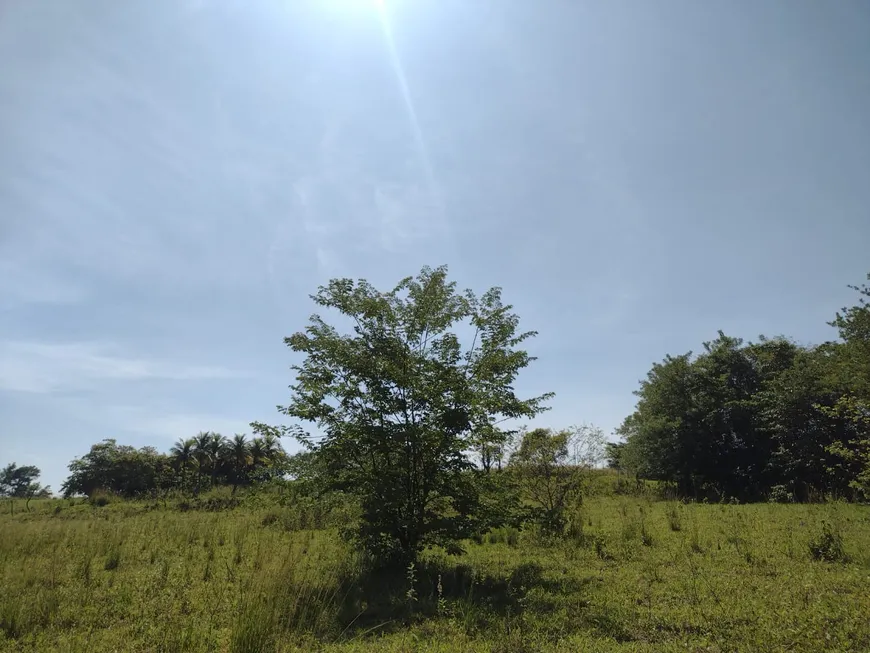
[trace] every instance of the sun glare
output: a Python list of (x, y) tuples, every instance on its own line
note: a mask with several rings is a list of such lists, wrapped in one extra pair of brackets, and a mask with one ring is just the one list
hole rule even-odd
[(332, 9), (345, 12), (360, 12), (369, 11), (373, 9), (379, 13), (383, 13), (386, 9), (385, 4), (385, 0), (323, 0), (326, 5), (331, 6)]

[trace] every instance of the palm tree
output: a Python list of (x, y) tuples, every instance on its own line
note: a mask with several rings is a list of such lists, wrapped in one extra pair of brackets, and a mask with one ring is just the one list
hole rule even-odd
[(278, 437), (269, 432), (262, 436), (263, 448), (268, 467), (272, 468), (273, 472), (275, 468), (279, 468), (279, 463), (282, 463), (285, 456), (285, 453), (281, 445)]
[(251, 467), (255, 475), (267, 462), (267, 452), (262, 438), (257, 437), (253, 439), (250, 445)]
[(237, 487), (243, 479), (252, 461), (250, 450), (250, 446), (244, 434), (235, 434), (232, 440), (227, 441), (225, 445), (225, 452), (232, 475), (233, 490), (231, 491), (235, 494)]
[(201, 478), (203, 469), (206, 462), (210, 456), (210, 446), (212, 439), (212, 434), (208, 432), (199, 432), (193, 439), (193, 455), (197, 462), (197, 473), (196, 494), (199, 493), (201, 486)]
[(170, 448), (170, 453), (173, 457), (181, 475), (181, 482), (182, 488), (186, 488), (186, 470), (190, 465), (193, 455), (194, 440), (191, 438), (186, 439), (181, 438)]
[(227, 439), (219, 433), (210, 433), (211, 437), (207, 445), (207, 449), (211, 463), (211, 486), (214, 487), (216, 474), (220, 457)]
[(263, 445), (263, 449), (266, 456), (271, 461), (281, 449), (281, 446), (278, 438), (271, 433), (267, 433), (261, 437)]

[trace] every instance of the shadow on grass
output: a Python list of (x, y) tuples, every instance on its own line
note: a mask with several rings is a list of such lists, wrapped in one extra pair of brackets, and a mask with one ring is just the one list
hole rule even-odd
[[(416, 621), (448, 616), (458, 620), (468, 629), (482, 628), (497, 620), (518, 616), (531, 607), (525, 599), (532, 590), (541, 590), (544, 595), (559, 595), (576, 594), (589, 582), (568, 578), (556, 580), (545, 578), (542, 565), (533, 562), (521, 564), (502, 577), (481, 573), (468, 565), (426, 560), (418, 562), (412, 570), (405, 568), (370, 568), (362, 572), (346, 593), (339, 612), (345, 635), (391, 632)], [(538, 600), (533, 607), (537, 610), (548, 608)]]
[(542, 566), (534, 562), (525, 563), (499, 574), (483, 573), (466, 564), (443, 558), (421, 560), (411, 567), (378, 567), (364, 564), (306, 565), (293, 559), (271, 578), (269, 585), (246, 592), (232, 635), (229, 649), (233, 653), (251, 653), (268, 649), (282, 636), (298, 637), (300, 642), (344, 641), (383, 635), (429, 621), (447, 620), (470, 635), (485, 633), (492, 637), (530, 633), (554, 642), (571, 632), (586, 630), (623, 642), (634, 638), (624, 627), (626, 615), (613, 613), (584, 599), (586, 587), (598, 577), (580, 579), (567, 575), (546, 575)]

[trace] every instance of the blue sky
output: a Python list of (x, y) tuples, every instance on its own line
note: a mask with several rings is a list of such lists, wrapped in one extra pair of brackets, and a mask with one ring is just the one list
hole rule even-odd
[(459, 285), (480, 291), (499, 284), (528, 327), (541, 332), (530, 348), (539, 358), (517, 384), (525, 393), (557, 392), (543, 424), (596, 423), (609, 432), (632, 410), (637, 382), (663, 355), (697, 349), (719, 329), (746, 338), (784, 333), (802, 342), (821, 342), (836, 335), (824, 322), (853, 297), (845, 285), (862, 281), (870, 266), (870, 4), (854, 1), (645, 2), (404, 0), (335, 0), (19, 1), (0, 6), (0, 435), (0, 463), (36, 464), (56, 490), (71, 459), (102, 438), (163, 448), (200, 430), (245, 431), (250, 420), (279, 421), (274, 405), (287, 402), (292, 358), (281, 338), (303, 327), (314, 307), (307, 296), (332, 276), (363, 277), (384, 288), (425, 265), (448, 264)]

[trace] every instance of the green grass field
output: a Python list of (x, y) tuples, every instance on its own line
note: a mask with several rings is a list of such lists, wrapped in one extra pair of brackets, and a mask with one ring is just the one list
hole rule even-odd
[(870, 651), (870, 507), (842, 503), (727, 505), (687, 504), (601, 494), (590, 498), (572, 517), (568, 538), (551, 543), (532, 533), (501, 530), (468, 545), (463, 557), (428, 551), (415, 569), (396, 574), (365, 577), (358, 557), (343, 543), (335, 526), (347, 517), (320, 514), (271, 497), (247, 495), (240, 505), (223, 510), (179, 509), (177, 503), (112, 502), (99, 508), (81, 501), (45, 500), (11, 506), (4, 501), (0, 529), (0, 651), (412, 651)]

